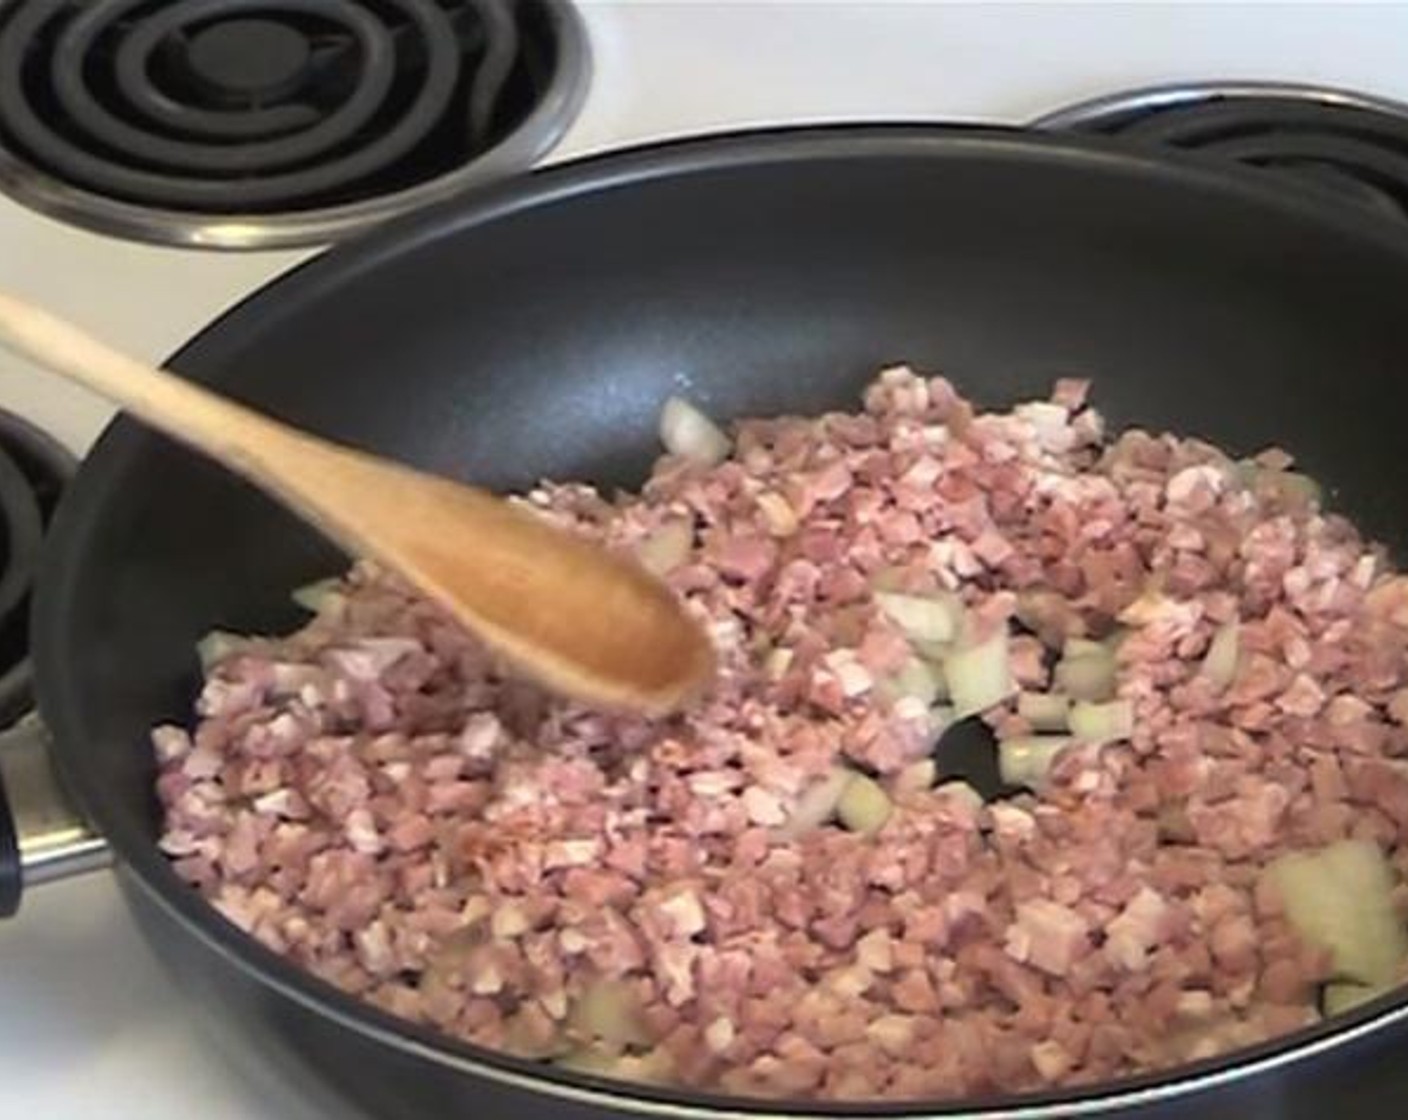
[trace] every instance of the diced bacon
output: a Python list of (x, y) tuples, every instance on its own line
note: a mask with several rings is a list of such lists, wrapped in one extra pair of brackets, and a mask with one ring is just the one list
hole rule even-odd
[(733, 537), (724, 544), (713, 558), (718, 570), (727, 576), (750, 582), (760, 579), (772, 569), (777, 553), (776, 545), (766, 538), (748, 535)]
[(565, 868), (591, 866), (600, 856), (603, 842), (593, 837), (584, 837), (549, 842), (544, 849), (543, 865), (546, 870), (557, 870)]
[(1090, 389), (1090, 380), (1080, 378), (1060, 378), (1055, 383), (1051, 398), (1054, 403), (1072, 412), (1076, 411), (1084, 406)]
[(659, 904), (659, 910), (676, 936), (683, 938), (689, 938), (705, 930), (707, 922), (698, 894), (687, 888), (673, 893)]
[(486, 761), (492, 758), (494, 752), (506, 739), (504, 728), (498, 718), (491, 713), (482, 712), (473, 714), (466, 722), (458, 737), (458, 748), (469, 758), (478, 761)]
[(159, 765), (166, 766), (178, 762), (191, 750), (191, 740), (189, 734), (182, 728), (168, 725), (155, 728), (152, 733), (152, 740)]
[(749, 818), (754, 824), (764, 827), (775, 827), (784, 824), (788, 818), (788, 814), (778, 796), (758, 786), (751, 786), (743, 791), (742, 800)]
[(1058, 1084), (1070, 1070), (1074, 1063), (1072, 1057), (1060, 1043), (1053, 1039), (1036, 1043), (1031, 1047), (1030, 1056), (1032, 1064), (1045, 1082)]
[(1016, 922), (1008, 929), (1007, 952), (1016, 959), (1027, 962), (1044, 972), (1057, 976), (1065, 975), (1076, 961), (1090, 950), (1089, 926), (1077, 912), (1062, 904), (1040, 899), (1035, 899), (1016, 905)]
[(1169, 908), (1165, 900), (1157, 891), (1143, 886), (1107, 927), (1103, 952), (1112, 962), (1126, 971), (1137, 972), (1146, 967), (1149, 952), (1162, 941)]
[(1303, 673), (1297, 675), (1286, 690), (1276, 701), (1277, 707), (1290, 715), (1308, 718), (1319, 713), (1325, 702), (1324, 690), (1310, 677)]
[(351, 810), (345, 820), (345, 833), (349, 844), (355, 851), (370, 855), (377, 855), (384, 849), (385, 844), (370, 810), (364, 807)]
[[(710, 687), (668, 717), (588, 708), (532, 684), (400, 579), (368, 561), (354, 565), (330, 605), (285, 638), (245, 638), (207, 669), (191, 730), (168, 724), (151, 733), (166, 852), (179, 876), (251, 937), (356, 997), (464, 1041), (536, 1060), (576, 1059), (610, 1077), (787, 1100), (906, 1102), (1070, 1089), (1260, 1042), (1316, 1019), (1315, 991), (1331, 974), (1329, 954), (1301, 942), (1261, 868), (1282, 853), (1355, 837), (1381, 843), (1398, 875), (1408, 870), (1408, 579), (1341, 517), (1320, 511), (1285, 453), (1270, 448), (1243, 464), (1198, 439), (1132, 430), (1109, 442), (1083, 379), (1061, 379), (1048, 399), (983, 414), (946, 381), (896, 365), (866, 391), (864, 413), (738, 422), (730, 454), (713, 465), (665, 456), (639, 495), (602, 493), (582, 483), (543, 483), (515, 502), (547, 523), (646, 562), (712, 641), (719, 667)], [(1006, 631), (1010, 681), (1028, 698), (1066, 684), (1059, 660), (1114, 656), (1114, 682), (1095, 680), (1084, 703), (1116, 703), (1133, 715), (1126, 739), (1070, 745), (1009, 795), (987, 803), (962, 780), (963, 753), (943, 734), (954, 649)], [(878, 592), (950, 599), (950, 625), (930, 641), (878, 607)], [(1010, 696), (976, 716), (1001, 739), (1067, 731)], [(874, 780), (883, 829), (836, 800), (856, 769)], [(1391, 901), (1408, 914), (1408, 885), (1396, 883)]]

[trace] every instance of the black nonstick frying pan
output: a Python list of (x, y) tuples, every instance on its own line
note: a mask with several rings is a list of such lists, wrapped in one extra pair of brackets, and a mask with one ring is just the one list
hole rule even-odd
[[(1194, 433), (1238, 451), (1276, 443), (1293, 449), (1342, 509), (1401, 553), (1408, 542), (1403, 462), (1408, 401), (1408, 237), (1383, 218), (1216, 165), (1082, 141), (1003, 131), (863, 127), (779, 132), (681, 143), (564, 166), (418, 214), (328, 254), (263, 290), (210, 328), (172, 360), (175, 369), (308, 428), (438, 471), (509, 490), (546, 476), (632, 484), (654, 454), (656, 412), (682, 375), (715, 416), (807, 412), (849, 403), (878, 365), (901, 360), (946, 373), (984, 406), (1044, 391), (1055, 374), (1088, 375), (1113, 427), (1142, 424)], [(456, 1045), (355, 1002), (292, 967), (230, 926), (176, 878), (154, 844), (158, 825), (148, 727), (190, 715), (197, 675), (193, 643), (213, 626), (274, 632), (295, 622), (287, 590), (338, 568), (342, 559), (290, 516), (214, 467), (124, 420), (103, 437), (64, 502), (47, 556), (34, 626), (41, 707), (56, 736), (53, 760), (84, 814), (112, 845), (126, 897), (155, 949), (217, 1028), (252, 1042), (272, 1059), (313, 1071), (366, 1112), (384, 1118), (827, 1115), (1068, 1116), (1118, 1108), (1148, 1119), (1400, 1115), (1408, 1064), (1408, 996), (1389, 996), (1349, 1017), (1260, 1049), (1163, 1075), (1051, 1097), (865, 1108), (728, 1101), (600, 1082)]]

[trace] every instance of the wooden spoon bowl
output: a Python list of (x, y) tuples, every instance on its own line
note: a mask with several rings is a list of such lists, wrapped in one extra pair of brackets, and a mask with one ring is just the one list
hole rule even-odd
[(412, 583), (518, 668), (556, 691), (592, 704), (663, 714), (681, 706), (700, 689), (714, 671), (714, 652), (704, 632), (667, 588), (633, 560), (613, 554), (487, 492), (393, 463), (298, 430), (112, 349), (77, 327), (13, 296), (0, 293), (0, 339), (7, 347), (112, 400), (149, 425), (193, 447), (265, 490), (350, 552), (377, 560)]

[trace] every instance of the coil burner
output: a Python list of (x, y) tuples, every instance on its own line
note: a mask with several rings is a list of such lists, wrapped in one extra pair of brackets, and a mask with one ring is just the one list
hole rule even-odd
[(588, 75), (585, 37), (576, 14), (563, 0), (17, 0), (0, 10), (0, 189), (40, 211), (94, 230), (157, 243), (226, 248), (264, 248), (323, 243), (473, 184), (524, 169), (559, 139), (580, 105)]
[(43, 535), (61, 495), (76, 468), (76, 460), (65, 448), (18, 416), (0, 410), (0, 728), (6, 727), (27, 710), (32, 702), (29, 656), (29, 608), (34, 582), (37, 576)]
[(1408, 217), (1408, 106), (1348, 91), (1300, 85), (1263, 83), (1209, 83), (1144, 89), (1083, 102), (1039, 118), (1032, 125), (1040, 128), (1102, 134), (1137, 144), (1169, 146), (1260, 168), (1309, 188), (1336, 194), (1398, 219)]

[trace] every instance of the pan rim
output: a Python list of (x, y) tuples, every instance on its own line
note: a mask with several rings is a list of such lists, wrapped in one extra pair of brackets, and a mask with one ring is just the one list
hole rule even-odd
[[(82, 778), (82, 741), (102, 741), (78, 716), (75, 691), (64, 673), (64, 603), (84, 574), (85, 539), (94, 527), (86, 512), (106, 503), (127, 466), (156, 437), (122, 417), (105, 430), (76, 476), (53, 522), (33, 612), (38, 700), (55, 738), (54, 763), (82, 811), (112, 842), (125, 881), (212, 951), (268, 988), (366, 1039), (464, 1073), (534, 1093), (625, 1112), (691, 1120), (745, 1120), (749, 1117), (982, 1117), (988, 1120), (1025, 1120), (1094, 1115), (1196, 1094), (1329, 1051), (1408, 1018), (1408, 996), (1386, 996), (1333, 1024), (1318, 1024), (1272, 1042), (1201, 1062), (1075, 1090), (993, 1098), (856, 1104), (762, 1101), (655, 1089), (565, 1072), (461, 1043), (383, 1012), (306, 973), (235, 927), (177, 878), (154, 843), (114, 824), (100, 793)], [(231, 358), (309, 301), (324, 299), (351, 274), (377, 268), (428, 243), (537, 208), (558, 205), (582, 195), (705, 172), (837, 158), (1006, 158), (1026, 163), (1144, 176), (1280, 212), (1408, 262), (1408, 238), (1388, 219), (1268, 182), (1255, 171), (1227, 166), (1207, 157), (1136, 150), (1104, 138), (968, 125), (851, 123), (781, 127), (695, 136), (600, 153), (487, 187), (400, 217), (295, 267), (238, 301), (173, 355), (168, 364), (199, 383), (218, 384)]]

